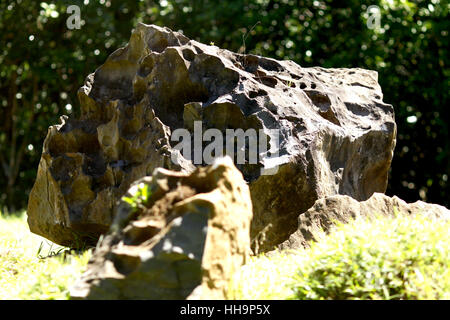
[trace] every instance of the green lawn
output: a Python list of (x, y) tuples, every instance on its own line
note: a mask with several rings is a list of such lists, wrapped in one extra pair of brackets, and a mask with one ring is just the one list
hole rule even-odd
[(0, 216), (0, 300), (11, 299), (68, 299), (68, 288), (84, 270), (90, 256), (91, 252), (87, 251), (81, 254), (70, 253), (67, 249), (53, 244), (47, 240), (30, 232), (27, 225), (25, 212), (18, 216)]
[[(434, 221), (419, 215), (414, 218), (399, 216), (395, 218), (379, 218), (370, 222), (361, 220), (345, 225), (341, 225), (331, 234), (322, 238), (309, 249), (277, 254), (269, 257), (263, 255), (251, 258), (248, 264), (237, 272), (230, 287), (231, 296), (236, 299), (450, 299), (450, 219)], [(67, 299), (69, 287), (84, 270), (91, 254), (90, 250), (77, 254), (69, 251), (29, 232), (25, 214), (18, 216), (5, 217), (0, 215), (0, 299)]]

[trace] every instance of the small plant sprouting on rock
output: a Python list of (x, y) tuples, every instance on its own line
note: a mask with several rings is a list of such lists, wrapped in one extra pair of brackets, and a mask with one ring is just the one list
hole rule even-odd
[(131, 193), (131, 197), (125, 196), (121, 199), (130, 205), (133, 211), (134, 212), (138, 210), (138, 209), (142, 210), (146, 208), (145, 204), (149, 201), (148, 200), (150, 197), (151, 193), (149, 189), (149, 185), (144, 183), (139, 183), (131, 188), (129, 192), (130, 195)]

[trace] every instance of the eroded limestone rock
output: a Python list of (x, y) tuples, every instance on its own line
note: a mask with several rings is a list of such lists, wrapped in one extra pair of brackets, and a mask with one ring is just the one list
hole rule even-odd
[(413, 203), (408, 203), (397, 197), (389, 197), (380, 193), (375, 193), (366, 201), (359, 202), (349, 196), (337, 195), (324, 198), (317, 200), (313, 207), (298, 217), (298, 230), (292, 234), (289, 238), (277, 248), (281, 250), (304, 248), (308, 248), (311, 241), (318, 241), (321, 231), (328, 233), (332, 231), (337, 222), (347, 223), (351, 220), (358, 218), (372, 219), (381, 216), (393, 217), (397, 214), (406, 215), (424, 214), (431, 219), (450, 219), (450, 210), (442, 206), (435, 204), (431, 204), (420, 201)]
[[(276, 142), (271, 130), (279, 132), (279, 149), (259, 151), (259, 163), (236, 164), (249, 184), (254, 210), (251, 232), (254, 252), (270, 250), (287, 239), (297, 228), (297, 216), (311, 207), (317, 199), (334, 194), (346, 194), (358, 200), (366, 200), (375, 192), (384, 192), (395, 143), (396, 128), (392, 106), (383, 102), (376, 72), (360, 69), (303, 68), (291, 61), (279, 61), (250, 54), (242, 55), (194, 41), (177, 32), (151, 25), (139, 24), (133, 32), (128, 45), (115, 51), (86, 81), (78, 93), (82, 114), (80, 119), (65, 119), (61, 125), (51, 127), (45, 143), (36, 183), (30, 195), (28, 211), (31, 230), (60, 244), (73, 245), (79, 237), (96, 239), (111, 224), (114, 205), (133, 181), (151, 173), (154, 168), (163, 167), (189, 172), (194, 165), (174, 150), (170, 138), (173, 131), (182, 127), (192, 130), (194, 121), (202, 121), (202, 129), (217, 128), (223, 132), (227, 129), (261, 129), (269, 142)], [(260, 175), (263, 167), (279, 167), (274, 175)], [(175, 162), (170, 161), (172, 153), (177, 158)]]
[(39, 234), (61, 245), (76, 246), (96, 243), (100, 234), (105, 233), (112, 223), (115, 201), (126, 192), (132, 182), (152, 172), (156, 167), (181, 168), (171, 163), (170, 159), (172, 150), (168, 149), (170, 131), (154, 114), (153, 110), (144, 102), (131, 106), (116, 100), (107, 104), (93, 104), (89, 116), (84, 112), (80, 119), (61, 118), (61, 124), (50, 127), (44, 146), (35, 184), (30, 195), (28, 207), (28, 223), (32, 232)]
[(131, 188), (128, 194), (131, 198), (137, 187), (143, 188), (148, 184), (151, 195), (142, 206), (133, 210), (129, 203), (124, 201), (119, 205), (118, 212), (110, 232), (99, 243), (85, 273), (71, 290), (72, 298), (105, 299), (223, 299), (227, 297), (228, 286), (232, 273), (243, 265), (250, 252), (250, 225), (252, 214), (252, 208), (249, 189), (241, 174), (235, 167), (230, 158), (218, 159), (213, 166), (197, 168), (192, 174), (156, 169), (153, 177), (147, 177), (140, 180)]

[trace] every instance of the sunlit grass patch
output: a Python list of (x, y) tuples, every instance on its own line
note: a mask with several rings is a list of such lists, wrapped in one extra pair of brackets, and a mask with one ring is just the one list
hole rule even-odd
[(300, 263), (301, 256), (295, 253), (290, 255), (285, 253), (280, 253), (273, 256), (268, 256), (262, 255), (255, 257), (251, 257), (250, 261), (238, 271), (232, 281), (230, 292), (233, 299), (267, 300), (288, 299), (294, 297), (294, 292), (292, 287), (294, 283), (293, 276), (298, 269)]
[(329, 235), (322, 238), (319, 242), (313, 243), (310, 249), (298, 250), (292, 255), (283, 254), (272, 257), (260, 256), (254, 258), (236, 274), (231, 291), (236, 299), (450, 299), (450, 219), (434, 220), (421, 215), (413, 217), (399, 216), (392, 218), (381, 217), (369, 221), (360, 219), (349, 224), (341, 224)]
[[(323, 237), (319, 242), (313, 243), (310, 249), (295, 250), (290, 253), (283, 252), (275, 255), (254, 257), (235, 275), (230, 291), (231, 297), (237, 299), (450, 299), (450, 219), (433, 220), (420, 215), (414, 217), (378, 218), (370, 221), (358, 220), (348, 224), (341, 224), (329, 235)], [(52, 244), (46, 240), (30, 232), (26, 223), (26, 215), (0, 217), (0, 299), (67, 299), (69, 287), (84, 270), (91, 254), (90, 250), (80, 254), (64, 254), (65, 248)]]
[(91, 255), (91, 251), (86, 251), (80, 254), (70, 254), (66, 248), (53, 244), (47, 240), (30, 232), (26, 220), (26, 213), (16, 216), (0, 216), (0, 300), (9, 299), (68, 299), (68, 288), (83, 271)]

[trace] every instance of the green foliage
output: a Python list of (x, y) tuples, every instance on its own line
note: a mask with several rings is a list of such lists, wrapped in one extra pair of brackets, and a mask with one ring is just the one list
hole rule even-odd
[(145, 183), (141, 183), (131, 188), (130, 193), (132, 193), (131, 197), (127, 197), (127, 196), (122, 197), (122, 200), (129, 204), (132, 207), (133, 211), (137, 211), (139, 209), (145, 209), (149, 198), (150, 198), (151, 193), (149, 187), (149, 185)]
[(77, 253), (49, 242), (40, 237), (29, 232), (26, 222), (26, 216), (23, 212), (20, 216), (0, 216), (0, 300), (13, 299), (67, 299), (69, 295), (68, 289), (81, 274), (84, 270), (91, 255), (91, 250)]
[(255, 258), (236, 275), (235, 283), (240, 284), (232, 287), (235, 297), (239, 299), (450, 299), (450, 293), (450, 220), (434, 220), (422, 215), (410, 217), (400, 215), (395, 218), (380, 217), (369, 221), (360, 219), (345, 225), (338, 225), (335, 231), (313, 244), (310, 249), (296, 251), (291, 254), (280, 254), (271, 258), (263, 256)]
[[(42, 146), (48, 126), (57, 123), (60, 114), (78, 114), (77, 91), (86, 76), (93, 71), (116, 49), (126, 43), (136, 22), (152, 23), (182, 31), (191, 38), (235, 51), (264, 55), (280, 59), (291, 59), (303, 66), (344, 67), (358, 67), (377, 70), (385, 101), (394, 105), (398, 127), (398, 138), (388, 193), (395, 194), (408, 201), (421, 199), (450, 206), (449, 198), (450, 144), (448, 124), (449, 114), (449, 35), (450, 25), (448, 0), (398, 0), (352, 1), (304, 0), (297, 1), (275, 0), (247, 0), (225, 1), (202, 0), (132, 1), (94, 1), (70, 0), (39, 2), (27, 0), (14, 0), (0, 2), (0, 205), (21, 208), (26, 205), (27, 196), (34, 180)], [(83, 23), (80, 30), (68, 30), (66, 26), (66, 7), (72, 4), (80, 5)], [(367, 28), (368, 15), (367, 10), (370, 5), (377, 5), (381, 11), (380, 28)]]

